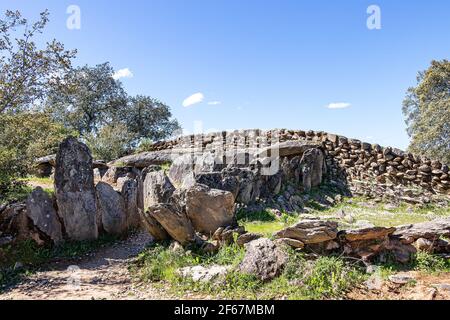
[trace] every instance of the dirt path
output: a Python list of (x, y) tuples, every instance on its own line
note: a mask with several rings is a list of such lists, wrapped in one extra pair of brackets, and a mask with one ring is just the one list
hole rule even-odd
[(7, 292), (0, 295), (0, 300), (34, 299), (38, 300), (47, 299), (54, 300), (75, 299), (79, 300), (94, 299), (167, 299), (175, 298), (165, 292), (149, 285), (140, 285), (133, 283), (127, 267), (129, 261), (139, 253), (152, 240), (147, 233), (138, 233), (125, 240), (100, 250), (75, 263), (61, 262), (51, 266), (51, 270), (40, 271), (30, 276)]
[[(46, 269), (35, 273), (7, 291), (0, 295), (0, 300), (61, 300), (72, 299), (79, 300), (104, 299), (111, 300), (115, 299), (126, 300), (154, 300), (177, 299), (177, 297), (162, 289), (156, 287), (151, 284), (140, 284), (133, 281), (128, 269), (129, 262), (140, 253), (152, 239), (145, 231), (131, 236), (127, 239), (105, 248), (100, 249), (76, 262), (62, 261), (58, 263), (54, 263)], [(413, 285), (398, 285), (384, 279), (377, 289), (370, 289), (363, 285), (355, 289), (347, 295), (347, 299), (358, 300), (386, 300), (409, 299), (450, 300), (450, 272), (437, 275), (431, 275), (410, 271), (402, 274), (410, 277), (415, 280)], [(214, 298), (207, 295), (203, 296), (193, 293), (188, 293), (182, 299), (209, 299)]]

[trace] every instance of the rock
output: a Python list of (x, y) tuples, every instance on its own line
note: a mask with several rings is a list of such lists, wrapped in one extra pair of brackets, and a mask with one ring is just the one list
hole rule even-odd
[(146, 174), (145, 179), (143, 183), (143, 200), (144, 210), (152, 206), (162, 203), (167, 203), (175, 190), (173, 185), (163, 171), (157, 171), (155, 172), (150, 172)]
[(322, 181), (322, 177), (324, 170), (324, 159), (322, 151), (317, 148), (312, 148), (305, 151), (300, 161), (300, 165), (302, 176), (302, 182), (303, 188), (307, 191), (311, 190), (311, 188), (316, 187), (320, 185)]
[(433, 252), (434, 242), (434, 241), (428, 239), (422, 238), (420, 238), (416, 240), (414, 244), (415, 248), (419, 251), (429, 252), (431, 253)]
[(193, 154), (185, 154), (175, 159), (170, 168), (168, 172), (168, 176), (172, 184), (178, 187), (182, 185), (184, 180), (186, 179), (188, 175), (193, 175), (194, 171), (194, 162), (195, 160)]
[(167, 232), (156, 219), (151, 216), (149, 211), (146, 211), (142, 213), (142, 221), (143, 225), (145, 228), (154, 239), (156, 241), (162, 241), (170, 239), (170, 235)]
[(351, 242), (354, 241), (372, 240), (377, 239), (383, 239), (385, 238), (396, 230), (395, 228), (375, 227), (371, 227), (369, 228), (358, 229), (352, 230), (348, 230), (342, 231), (342, 234), (345, 239), (346, 240)]
[(109, 168), (102, 177), (102, 181), (107, 183), (110, 184), (114, 184), (116, 183), (119, 176), (119, 172), (120, 168), (113, 166)]
[(245, 244), (262, 237), (262, 235), (257, 233), (244, 233), (238, 237), (236, 243), (240, 246), (244, 246)]
[(186, 197), (186, 212), (193, 225), (195, 230), (207, 234), (212, 234), (220, 227), (225, 227), (229, 226), (233, 223), (234, 215), (234, 196), (231, 192), (215, 189), (211, 189), (204, 185), (198, 184), (187, 190)]
[(202, 244), (201, 249), (203, 252), (211, 254), (212, 253), (217, 253), (220, 248), (220, 245), (218, 241), (216, 241), (210, 242), (206, 241)]
[(287, 238), (279, 238), (281, 239), (276, 239), (275, 242), (277, 244), (284, 244), (296, 249), (303, 249), (304, 247), (304, 243), (298, 240)]
[(263, 149), (258, 153), (258, 158), (271, 157), (285, 157), (295, 155), (302, 155), (306, 151), (312, 148), (317, 148), (318, 146), (317, 144), (313, 144), (309, 142), (299, 141), (285, 141), (287, 142), (282, 142)]
[(187, 278), (191, 278), (195, 282), (212, 282), (217, 280), (226, 276), (226, 275), (232, 268), (232, 266), (225, 266), (213, 265), (206, 267), (198, 265), (198, 266), (189, 267), (185, 267), (178, 270), (178, 272), (182, 277)]
[(190, 221), (185, 214), (176, 210), (173, 205), (167, 204), (160, 204), (149, 207), (148, 211), (150, 216), (156, 220), (167, 232), (173, 239), (179, 242), (183, 245), (187, 244), (195, 240), (195, 236), (194, 229)]
[(383, 279), (377, 274), (373, 274), (365, 283), (366, 286), (368, 290), (373, 290), (377, 291), (381, 290), (382, 287), (384, 282), (383, 283)]
[(124, 234), (127, 230), (127, 218), (125, 210), (125, 205), (123, 200), (119, 193), (116, 192), (113, 187), (108, 184), (104, 182), (99, 182), (96, 187), (98, 202), (98, 213), (101, 220), (101, 226), (108, 234), (119, 235)]
[(390, 281), (395, 284), (402, 285), (404, 285), (415, 281), (415, 278), (407, 274), (396, 274), (388, 277), (389, 281)]
[(53, 242), (57, 244), (63, 241), (62, 228), (61, 224), (59, 220), (58, 216), (53, 204), (53, 199), (40, 187), (35, 188), (29, 196), (28, 196), (26, 204), (27, 208), (26, 212), (28, 216), (33, 222), (36, 227), (41, 231), (51, 238)]
[(274, 236), (279, 239), (282, 238), (289, 238), (299, 240), (305, 244), (312, 244), (319, 243), (335, 239), (337, 236), (337, 222), (318, 220), (304, 220), (292, 226), (287, 228), (276, 233)]
[(126, 223), (128, 228), (139, 228), (141, 225), (141, 217), (139, 213), (138, 202), (138, 181), (134, 179), (130, 179), (125, 182), (122, 187), (121, 192), (122, 197), (124, 202), (124, 207), (126, 215)]
[(395, 238), (399, 238), (403, 243), (412, 243), (416, 240), (420, 238), (435, 240), (439, 239), (441, 237), (450, 237), (450, 218), (444, 218), (415, 224), (407, 225), (397, 227), (397, 230), (391, 235)]
[(244, 273), (253, 275), (264, 281), (268, 281), (274, 278), (280, 274), (288, 260), (288, 255), (272, 241), (266, 238), (262, 238), (250, 242), (245, 245), (246, 251), (244, 258), (239, 267), (239, 271)]
[(74, 138), (70, 136), (60, 144), (58, 153), (56, 158), (55, 177), (55, 191), (59, 214), (62, 218), (64, 223), (66, 233), (71, 240), (95, 240), (98, 236), (98, 230), (96, 214), (97, 210), (93, 173), (92, 158), (88, 147)]

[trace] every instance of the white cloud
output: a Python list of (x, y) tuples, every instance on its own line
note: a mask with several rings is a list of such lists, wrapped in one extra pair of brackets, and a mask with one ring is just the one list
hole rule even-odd
[(133, 73), (128, 69), (130, 68), (123, 68), (125, 69), (121, 69), (115, 72), (112, 77), (116, 80), (118, 80), (122, 78), (131, 78), (133, 77)]
[(201, 102), (204, 100), (204, 96), (203, 93), (195, 93), (184, 100), (182, 104), (184, 107), (188, 107)]
[(337, 103), (331, 103), (326, 107), (329, 109), (343, 109), (348, 108), (352, 105), (349, 103), (343, 102), (339, 102)]
[(208, 105), (220, 105), (221, 103), (221, 101), (212, 101), (208, 102)]

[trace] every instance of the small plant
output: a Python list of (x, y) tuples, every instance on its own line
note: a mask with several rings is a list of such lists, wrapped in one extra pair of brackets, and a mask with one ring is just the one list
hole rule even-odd
[(420, 251), (416, 254), (414, 263), (415, 265), (415, 269), (419, 271), (423, 271), (431, 273), (444, 272), (450, 271), (450, 259), (447, 259), (425, 252)]

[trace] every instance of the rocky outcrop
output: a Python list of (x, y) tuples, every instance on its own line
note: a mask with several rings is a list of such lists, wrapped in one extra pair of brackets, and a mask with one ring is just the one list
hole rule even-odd
[(262, 238), (250, 242), (245, 245), (246, 251), (244, 258), (239, 267), (239, 271), (248, 274), (253, 275), (263, 281), (267, 281), (272, 279), (279, 275), (283, 270), (284, 267), (288, 260), (288, 254), (285, 252), (272, 241), (266, 238)]
[(124, 201), (120, 194), (115, 191), (113, 187), (108, 184), (103, 182), (99, 182), (96, 186), (97, 197), (98, 201), (98, 211), (99, 221), (101, 221), (101, 228), (109, 234), (118, 235), (124, 234), (127, 230), (127, 217), (126, 215)]
[(225, 227), (233, 224), (234, 214), (234, 197), (232, 193), (226, 191), (215, 189), (211, 189), (204, 185), (197, 184), (186, 191), (186, 212), (193, 225), (195, 230), (207, 234), (211, 234), (221, 227)]
[(195, 238), (195, 234), (194, 229), (191, 222), (183, 212), (179, 212), (173, 205), (167, 204), (159, 204), (149, 207), (148, 211), (148, 215), (156, 220), (167, 232), (173, 239), (184, 245), (190, 243), (194, 242)]
[(73, 240), (92, 240), (97, 238), (98, 234), (97, 220), (96, 217), (97, 209), (93, 173), (92, 158), (88, 147), (74, 138), (69, 137), (60, 144), (58, 153), (56, 158), (55, 177), (55, 191), (59, 214), (64, 222), (65, 230), (69, 238)]
[(56, 244), (58, 244), (63, 241), (62, 227), (55, 209), (53, 199), (40, 187), (36, 187), (28, 197), (26, 203), (26, 212), (28, 216), (33, 222), (33, 223), (40, 231), (44, 233)]

